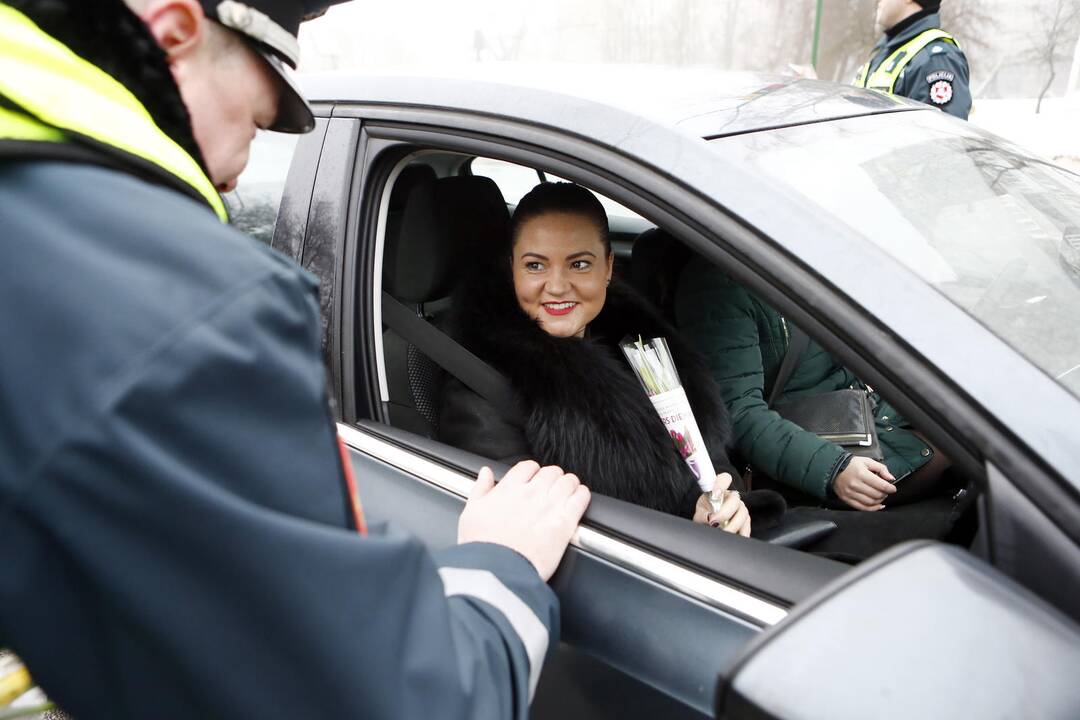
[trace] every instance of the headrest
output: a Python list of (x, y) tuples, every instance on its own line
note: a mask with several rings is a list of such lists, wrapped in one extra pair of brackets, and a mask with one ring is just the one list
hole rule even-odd
[(633, 243), (631, 266), (631, 282), (635, 289), (668, 317), (672, 314), (676, 282), (681, 271), (692, 255), (691, 251), (661, 228), (652, 228), (639, 234)]
[(480, 253), (484, 255), (494, 255), (504, 249), (509, 240), (511, 217), (501, 190), (491, 178), (479, 176), (457, 176), (438, 180), (439, 203), (446, 213), (452, 242), (459, 253)]
[(473, 176), (460, 176), (440, 179), (417, 186), (409, 193), (397, 237), (389, 237), (384, 260), (383, 285), (390, 294), (403, 301), (411, 303), (423, 303), (449, 296), (458, 275), (458, 259), (479, 253), (483, 255), (498, 252), (508, 238), (510, 217), (500, 190), (490, 178)]
[(404, 210), (408, 197), (415, 188), (426, 183), (437, 179), (436, 171), (430, 166), (426, 165), (407, 165), (399, 174), (394, 183), (389, 201), (389, 212), (400, 212)]

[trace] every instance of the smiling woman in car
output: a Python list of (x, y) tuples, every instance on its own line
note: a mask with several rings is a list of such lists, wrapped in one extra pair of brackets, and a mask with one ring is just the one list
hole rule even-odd
[[(467, 273), (455, 298), (456, 334), (463, 344), (509, 378), (517, 396), (519, 416), (503, 418), (487, 401), (451, 377), (443, 387), (439, 439), (475, 453), (507, 461), (530, 457), (575, 473), (595, 492), (749, 536), (751, 516), (741, 495), (731, 492), (717, 512), (710, 512), (695, 479), (617, 346), (625, 336), (666, 337), (723, 488), (730, 484), (735, 473), (725, 450), (730, 438), (730, 424), (723, 401), (702, 360), (654, 310), (627, 287), (612, 279), (613, 260), (605, 211), (592, 192), (571, 183), (541, 183), (521, 200), (514, 214), (510, 236), (501, 247), (466, 259)], [(782, 503), (755, 513), (755, 522), (773, 521), (782, 511)], [(761, 498), (768, 505), (778, 498)]]

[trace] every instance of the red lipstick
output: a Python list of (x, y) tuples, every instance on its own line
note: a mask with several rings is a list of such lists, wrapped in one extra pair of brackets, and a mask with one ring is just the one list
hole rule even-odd
[(544, 303), (543, 306), (544, 310), (549, 314), (555, 316), (563, 316), (573, 311), (576, 307), (578, 303), (574, 302), (562, 302), (560, 303)]

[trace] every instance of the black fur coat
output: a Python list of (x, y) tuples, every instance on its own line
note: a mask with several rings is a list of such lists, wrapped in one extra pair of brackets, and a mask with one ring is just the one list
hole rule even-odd
[(529, 457), (577, 474), (592, 491), (683, 517), (690, 517), (701, 490), (617, 345), (625, 336), (665, 337), (717, 472), (728, 472), (739, 478), (727, 456), (731, 427), (725, 405), (703, 361), (647, 302), (618, 281), (611, 284), (603, 310), (588, 328), (586, 339), (552, 337), (519, 308), (508, 281), (500, 281), (470, 284), (457, 294), (454, 332), (462, 344), (504, 374), (515, 388), (521, 413), (519, 418), (503, 419), (489, 403), (452, 377), (444, 385), (440, 416), (440, 440), (473, 452), (507, 461)]

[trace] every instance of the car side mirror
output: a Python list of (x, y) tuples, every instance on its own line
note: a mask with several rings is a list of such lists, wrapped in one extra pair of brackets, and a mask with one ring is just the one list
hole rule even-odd
[(1012, 580), (961, 549), (935, 543), (915, 542), (902, 545), (860, 565), (799, 605), (785, 620), (757, 637), (722, 676), (716, 695), (716, 717), (737, 720), (816, 720), (984, 717), (1075, 718), (1080, 704), (1080, 684), (1075, 681), (1080, 662), (1080, 626)]

